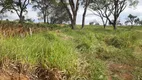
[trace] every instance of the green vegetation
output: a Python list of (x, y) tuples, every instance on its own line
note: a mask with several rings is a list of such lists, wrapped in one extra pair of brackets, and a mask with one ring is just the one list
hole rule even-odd
[[(57, 68), (60, 70), (65, 71), (66, 74), (69, 75), (69, 80), (77, 80), (75, 79), (82, 80), (109, 80), (110, 78), (113, 80), (121, 80), (125, 79), (127, 74), (130, 78), (132, 74), (133, 80), (141, 80), (142, 74), (142, 41), (142, 36), (139, 34), (142, 34), (142, 28), (140, 27), (135, 27), (131, 30), (127, 27), (121, 27), (117, 30), (115, 31), (110, 28), (112, 27), (106, 27), (108, 28), (104, 29), (100, 26), (86, 26), (84, 29), (80, 30), (81, 29), (71, 30), (70, 28), (66, 27), (59, 29), (41, 32), (39, 33), (34, 33), (33, 35), (29, 35), (24, 37), (17, 36), (13, 37), (5, 37), (1, 35), (0, 38), (0, 57), (1, 61), (5, 58), (7, 58), (13, 61), (17, 61), (22, 63), (29, 64), (32, 66), (42, 65), (46, 68)], [(128, 77), (126, 80), (129, 79)]]
[[(124, 19), (120, 20), (120, 16), (125, 9), (129, 7), (136, 7), (141, 0), (0, 0), (0, 8), (1, 6), (0, 15), (0, 76), (0, 80), (142, 80), (142, 36), (139, 34), (142, 34), (142, 21), (139, 17), (141, 16), (130, 14), (125, 22), (125, 26), (123, 23)], [(99, 24), (100, 20), (93, 20), (92, 22), (90, 16), (95, 18), (96, 16), (100, 18), (103, 26)], [(88, 15), (88, 19), (90, 25), (85, 25), (86, 21), (85, 20)], [(77, 26), (78, 22), (78, 18), (82, 24)], [(93, 14), (87, 13), (89, 9)], [(18, 19), (14, 16), (10, 14), (13, 14), (17, 15)], [(31, 9), (35, 10), (35, 12), (31, 13)], [(34, 13), (38, 12), (35, 18)], [(122, 18), (125, 18), (125, 15), (122, 15)], [(128, 25), (131, 24), (131, 27)], [(95, 22), (95, 26), (93, 25)]]

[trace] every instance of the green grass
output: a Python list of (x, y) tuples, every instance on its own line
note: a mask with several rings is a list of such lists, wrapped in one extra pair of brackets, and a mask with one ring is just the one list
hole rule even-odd
[(24, 63), (28, 63), (31, 65), (36, 65), (41, 64), (45, 67), (47, 68), (51, 68), (55, 67), (61, 70), (65, 70), (69, 75), (70, 73), (70, 80), (77, 80), (75, 79), (84, 80), (108, 80), (109, 76), (108, 72), (110, 72), (107, 66), (109, 62), (113, 62), (116, 63), (129, 65), (135, 68), (135, 70), (133, 70), (132, 75), (134, 76), (134, 80), (138, 80), (142, 75), (142, 43), (142, 31), (142, 27), (135, 27), (131, 30), (127, 27), (119, 27), (118, 30), (114, 31), (111, 27), (107, 27), (107, 29), (103, 29), (101, 26), (95, 27), (97, 26), (86, 26), (85, 28), (81, 30), (82, 29), (71, 30), (70, 28), (66, 27), (59, 29), (58, 28), (59, 32), (54, 31), (56, 30), (33, 34), (32, 36), (27, 36), (23, 38), (19, 37), (15, 37), (5, 38), (1, 36), (0, 39), (0, 58), (1, 60), (6, 57), (7, 57), (12, 60), (16, 61), (20, 61)]

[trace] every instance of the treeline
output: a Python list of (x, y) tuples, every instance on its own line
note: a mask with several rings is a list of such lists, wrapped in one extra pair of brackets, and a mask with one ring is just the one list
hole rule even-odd
[(71, 24), (71, 28), (74, 29), (76, 24), (77, 15), (79, 8), (83, 6), (84, 10), (82, 17), (82, 28), (84, 28), (85, 20), (86, 13), (88, 9), (92, 10), (93, 13), (101, 18), (104, 28), (106, 27), (107, 23), (109, 23), (114, 27), (112, 28), (117, 29), (116, 25), (118, 21), (118, 19), (121, 13), (124, 11), (128, 4), (130, 5), (128, 6), (134, 6), (138, 4), (138, 0), (0, 0), (1, 12), (0, 10), (1, 15), (6, 15), (3, 13), (8, 12), (15, 13), (17, 14), (19, 18), (19, 22), (22, 23), (27, 19), (25, 19), (25, 15), (28, 11), (27, 8), (28, 8), (30, 4), (34, 10), (38, 10), (38, 17), (41, 19), (43, 19), (44, 23), (61, 24), (69, 22)]
[(139, 19), (141, 18), (137, 18), (139, 17), (131, 14), (129, 14), (125, 22), (125, 26), (126, 25), (130, 24), (133, 28), (134, 25), (139, 26), (137, 25), (142, 25), (142, 20)]

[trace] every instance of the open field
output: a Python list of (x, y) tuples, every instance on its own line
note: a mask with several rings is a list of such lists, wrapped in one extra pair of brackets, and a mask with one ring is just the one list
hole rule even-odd
[[(100, 26), (87, 26), (83, 29), (79, 29), (71, 30), (68, 26), (60, 28), (53, 28), (45, 27), (40, 28), (40, 25), (37, 29), (32, 27), (32, 35), (30, 32), (29, 28), (21, 29), (21, 33), (18, 27), (16, 33), (15, 28), (11, 29), (4, 27), (1, 29), (0, 42), (0, 80), (61, 80), (117, 80), (142, 80), (142, 27), (138, 26), (131, 29), (128, 27), (118, 27), (118, 30), (114, 31), (111, 26), (104, 29)], [(32, 25), (35, 26), (35, 24)], [(10, 34), (13, 33), (13, 35)], [(25, 36), (20, 36), (23, 35)]]

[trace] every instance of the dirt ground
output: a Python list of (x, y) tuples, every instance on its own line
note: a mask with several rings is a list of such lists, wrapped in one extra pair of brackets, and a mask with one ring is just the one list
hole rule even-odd
[(6, 61), (0, 62), (0, 80), (66, 80), (66, 76), (64, 72), (57, 69), (58, 68), (48, 69), (44, 68), (40, 65), (41, 66), (37, 66), (31, 69), (30, 69), (29, 65), (20, 63), (18, 62), (13, 62), (9, 60), (4, 60)]

